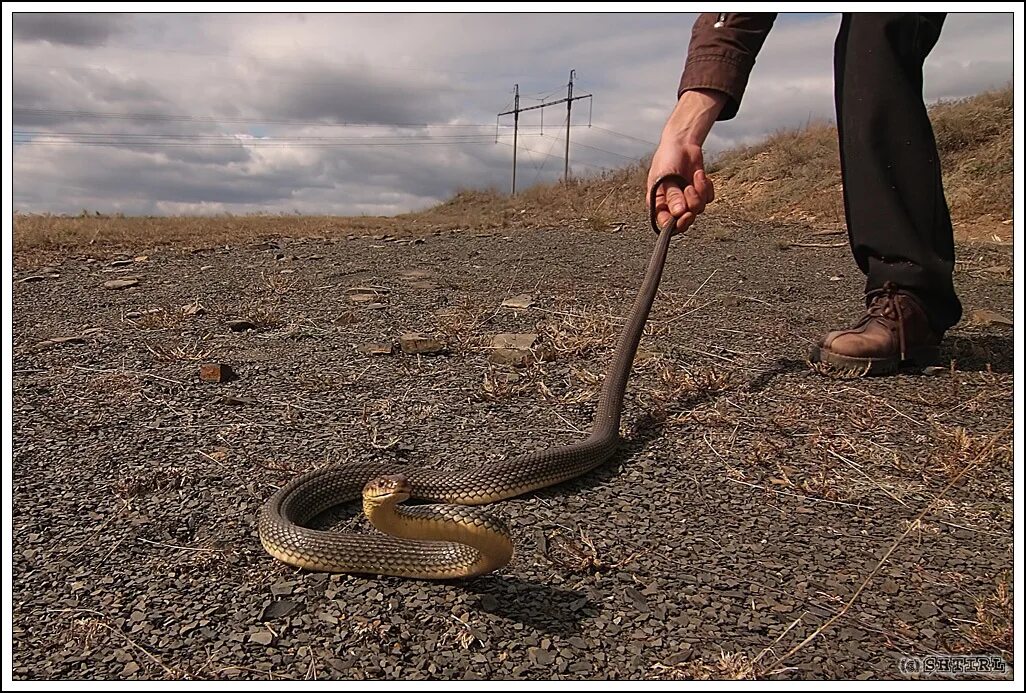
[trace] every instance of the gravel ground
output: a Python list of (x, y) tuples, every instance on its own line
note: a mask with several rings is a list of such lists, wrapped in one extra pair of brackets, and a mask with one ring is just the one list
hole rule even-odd
[[(579, 438), (593, 414), (601, 374), (644, 267), (653, 238), (640, 228), (476, 233), (460, 230), (424, 236), (344, 236), (196, 250), (153, 249), (144, 256), (71, 254), (40, 268), (20, 257), (14, 285), (14, 677), (18, 679), (191, 678), (217, 679), (902, 678), (901, 657), (986, 653), (1012, 663), (1012, 331), (1001, 319), (1012, 314), (1011, 248), (982, 245), (962, 248), (956, 279), (968, 316), (944, 341), (944, 368), (873, 380), (825, 378), (803, 360), (816, 335), (857, 318), (861, 281), (839, 236), (814, 236), (793, 228), (743, 225), (714, 217), (675, 244), (628, 395), (622, 455), (585, 478), (494, 506), (515, 532), (519, 550), (507, 569), (471, 581), (443, 583), (319, 574), (293, 570), (263, 553), (254, 528), (259, 503), (293, 475), (328, 462), (370, 459), (453, 469)], [(554, 359), (522, 368), (489, 364), (489, 340), (502, 332), (539, 333)], [(440, 355), (363, 355), (357, 348), (368, 342), (394, 343), (408, 330), (442, 338), (448, 349)], [(199, 381), (199, 364), (228, 363), (239, 377), (224, 384)], [(324, 527), (367, 529), (352, 507), (322, 517)], [(505, 297), (530, 294), (531, 308), (501, 308)], [(137, 277), (137, 285), (115, 290), (104, 282)], [(234, 332), (232, 320), (248, 320), (255, 329)], [(849, 610), (844, 606), (872, 575)]]

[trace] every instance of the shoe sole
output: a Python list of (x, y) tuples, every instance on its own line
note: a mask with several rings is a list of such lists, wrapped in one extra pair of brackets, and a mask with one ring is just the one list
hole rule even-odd
[(862, 358), (843, 355), (818, 346), (811, 351), (810, 362), (816, 364), (823, 364), (832, 370), (836, 370), (838, 375), (845, 375), (859, 377), (881, 375), (890, 375), (896, 373), (906, 364), (924, 367), (935, 364), (939, 357), (939, 347), (924, 347), (914, 352), (909, 353), (903, 361), (899, 356), (884, 358)]

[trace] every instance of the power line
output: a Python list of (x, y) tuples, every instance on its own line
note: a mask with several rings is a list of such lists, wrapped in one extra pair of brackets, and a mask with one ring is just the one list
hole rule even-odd
[(324, 127), (402, 127), (413, 128), (436, 127), (471, 128), (491, 128), (492, 124), (454, 123), (361, 123), (312, 121), (284, 119), (255, 118), (177, 114), (103, 112), (14, 107), (12, 111), (14, 115), (18, 114), (51, 117), (72, 117), (90, 119), (136, 120), (166, 122), (191, 122), (225, 124), (301, 125)]
[(512, 111), (506, 111), (498, 114), (497, 119), (505, 115), (514, 115), (513, 183), (512, 194), (516, 193), (516, 140), (520, 113), (545, 108), (563, 103), (567, 103), (566, 130), (566, 146), (564, 159), (565, 163), (564, 170), (564, 180), (568, 183), (569, 159), (569, 144), (571, 121), (571, 112), (573, 101), (592, 98), (592, 94), (573, 96), (573, 84), (575, 71), (571, 69), (566, 98), (523, 108), (519, 108), (519, 86), (516, 87), (517, 94), (516, 105)]
[(411, 141), (364, 141), (301, 143), (262, 143), (258, 140), (238, 140), (233, 143), (227, 142), (134, 141), (74, 140), (34, 140), (18, 141), (14, 143), (17, 147), (32, 146), (98, 146), (132, 148), (198, 147), (217, 148), (288, 148), (351, 147), (445, 145), (451, 146), (457, 144), (495, 144), (491, 137), (459, 140), (408, 139)]
[[(576, 161), (576, 165), (581, 165), (586, 167), (604, 171), (612, 170), (611, 167), (602, 166), (594, 163), (583, 161)], [(551, 154), (551, 151), (548, 153), (526, 147), (521, 146), (520, 150), (545, 157), (552, 158), (559, 158), (555, 155)], [(500, 142), (500, 144), (512, 147), (511, 142)], [(561, 140), (554, 138), (557, 142)], [(537, 179), (536, 175), (535, 182)]]
[(592, 128), (627, 139), (653, 146), (658, 146), (658, 143), (647, 140), (599, 126), (595, 125), (591, 125)]
[[(396, 134), (355, 136), (257, 136), (230, 134), (162, 133), (136, 133), (70, 132), (13, 130), (12, 135), (31, 138), (42, 137), (46, 138), (61, 137), (90, 139), (95, 138), (111, 139), (116, 138), (127, 138), (127, 142), (136, 139), (214, 141), (310, 141), (314, 142), (349, 141), (359, 141), (381, 139), (451, 139), (480, 138), (488, 136), (484, 133), (395, 135)], [(503, 133), (500, 137), (507, 137), (511, 134)]]

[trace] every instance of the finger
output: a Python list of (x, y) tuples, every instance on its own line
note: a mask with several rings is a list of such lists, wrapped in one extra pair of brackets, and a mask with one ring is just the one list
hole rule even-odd
[(684, 194), (679, 186), (671, 184), (664, 184), (666, 204), (669, 210), (673, 215), (679, 217), (687, 211), (688, 207)]
[(714, 200), (715, 196), (712, 180), (711, 181), (703, 170), (699, 170), (695, 172), (694, 181), (694, 186), (699, 196), (703, 199), (706, 204), (710, 203)]
[(680, 232), (684, 231), (692, 225), (696, 218), (695, 214), (690, 211), (686, 211), (679, 219), (676, 226), (676, 232)]
[(704, 199), (699, 193), (694, 185), (689, 185), (684, 190), (684, 196), (687, 203), (688, 209), (696, 215), (700, 214), (704, 211), (706, 204)]

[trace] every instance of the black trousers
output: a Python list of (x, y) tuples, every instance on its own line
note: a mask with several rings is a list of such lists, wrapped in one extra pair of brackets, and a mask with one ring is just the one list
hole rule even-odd
[(867, 292), (881, 287), (889, 281), (912, 292), (921, 300), (936, 330), (943, 331), (957, 323), (963, 311), (953, 287), (954, 251), (953, 231), (942, 184), (938, 151), (922, 94), (924, 61), (938, 40), (945, 14), (845, 13), (835, 43), (835, 95), (846, 218), (851, 248), (858, 266), (867, 277)]

